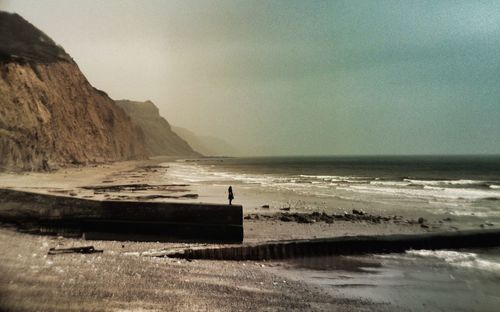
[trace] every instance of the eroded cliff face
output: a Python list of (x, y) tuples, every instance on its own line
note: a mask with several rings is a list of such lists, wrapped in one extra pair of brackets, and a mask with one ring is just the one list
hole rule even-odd
[(186, 156), (201, 156), (198, 152), (194, 151), (188, 143), (180, 137), (172, 130), (170, 124), (159, 113), (159, 109), (150, 101), (140, 102), (125, 100), (119, 100), (115, 102), (124, 109), (134, 122), (142, 128), (144, 132), (146, 147), (150, 155)]
[(142, 158), (146, 156), (146, 152), (142, 130), (131, 122), (127, 114), (110, 99), (107, 94), (92, 87), (71, 57), (67, 54), (48, 37), (17, 14), (0, 12), (0, 170), (47, 170), (61, 165)]

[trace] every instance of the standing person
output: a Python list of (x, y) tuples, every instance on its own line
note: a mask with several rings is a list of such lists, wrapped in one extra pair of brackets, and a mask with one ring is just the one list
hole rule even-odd
[(229, 205), (232, 205), (232, 201), (234, 198), (233, 192), (232, 190), (232, 186), (229, 186), (228, 191), (228, 195)]

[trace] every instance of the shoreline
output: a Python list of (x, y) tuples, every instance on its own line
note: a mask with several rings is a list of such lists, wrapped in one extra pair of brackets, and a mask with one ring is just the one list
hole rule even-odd
[[(180, 311), (189, 311), (194, 308), (226, 311), (254, 309), (260, 310), (365, 311), (400, 311), (393, 305), (359, 298), (347, 298), (341, 294), (333, 295), (313, 283), (293, 279), (291, 275), (279, 274), (268, 268), (282, 265), (278, 263), (246, 261), (232, 263), (225, 261), (197, 260), (190, 261), (142, 256), (167, 249), (211, 246), (204, 244), (117, 242), (115, 241), (85, 241), (79, 238), (70, 238), (24, 234), (2, 226), (0, 230), (0, 249), (8, 251), (1, 256), (0, 269), (4, 274), (0, 281), (0, 298), (13, 310), (22, 309), (46, 311), (59, 310), (81, 310), (83, 306), (86, 311), (129, 309), (163, 310), (166, 305)], [(202, 202), (225, 202), (224, 194), (217, 188), (201, 192), (204, 186), (182, 185), (173, 191), (151, 187), (139, 188), (112, 188), (117, 185), (157, 185), (176, 182), (168, 177), (168, 162), (175, 159), (156, 158), (148, 160), (124, 162), (66, 169), (48, 173), (0, 174), (0, 187), (57, 195), (104, 200), (133, 200), (155, 195), (175, 196), (179, 198), (151, 197), (147, 201)], [(269, 197), (254, 197), (250, 207), (244, 207), (244, 244), (286, 239), (304, 239), (353, 235), (412, 234), (471, 228), (478, 229), (477, 221), (466, 223), (467, 219), (453, 216), (450, 221), (442, 221), (446, 216), (424, 216), (429, 227), (425, 228), (418, 222), (394, 222), (393, 218), (379, 222), (344, 218), (335, 219), (333, 223), (309, 219), (315, 211), (296, 205), (287, 210), (279, 204), (269, 202)], [(73, 247), (91, 244), (105, 252), (101, 255), (69, 255), (47, 256), (50, 247)], [(287, 215), (305, 215), (308, 221), (304, 223), (282, 218)], [(330, 210), (327, 214), (344, 214), (347, 207)], [(416, 215), (403, 215), (404, 220), (417, 220)], [(185, 198), (182, 194), (198, 194), (199, 198)], [(371, 215), (389, 218), (379, 213), (369, 211)], [(246, 199), (237, 196), (239, 203)], [(270, 203), (270, 208), (261, 207)]]
[[(289, 202), (268, 201), (268, 195), (263, 194), (262, 199), (253, 189), (248, 190), (242, 187), (237, 195), (236, 204), (243, 203), (244, 242), (254, 243), (277, 240), (300, 239), (308, 239), (354, 235), (409, 234), (443, 231), (469, 230), (495, 227), (493, 223), (486, 223), (480, 218), (437, 214), (406, 212), (401, 211), (398, 215), (380, 213), (379, 209), (366, 209), (363, 205), (335, 207), (324, 209), (324, 205), (312, 206), (306, 203), (294, 205)], [(225, 204), (223, 186), (208, 186), (193, 184), (178, 184), (176, 180), (169, 178), (169, 163), (181, 159), (176, 157), (156, 157), (146, 160), (121, 162), (85, 167), (68, 168), (46, 173), (0, 174), (0, 188), (4, 188), (46, 194), (98, 200), (144, 200), (149, 202), (210, 203)], [(327, 219), (321, 220), (326, 215)]]

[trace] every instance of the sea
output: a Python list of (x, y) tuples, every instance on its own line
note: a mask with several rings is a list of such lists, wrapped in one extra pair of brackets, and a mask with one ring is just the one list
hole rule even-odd
[[(270, 206), (270, 211), (286, 207), (299, 211), (325, 211), (330, 213), (345, 212), (355, 208), (383, 215), (451, 217), (456, 221), (459, 228), (494, 228), (500, 226), (500, 156), (406, 156), (336, 157), (268, 157), (246, 158), (205, 158), (193, 160), (181, 160), (169, 163), (168, 179), (173, 182), (190, 184), (200, 192), (200, 201), (225, 202), (227, 197), (225, 190), (231, 184), (235, 194), (235, 202), (243, 205), (246, 212), (260, 212), (263, 206)], [(321, 286), (331, 293), (353, 298), (391, 304), (404, 310), (419, 311), (500, 311), (500, 248), (475, 250), (410, 250), (403, 254), (324, 257), (292, 260), (276, 272)]]
[(453, 215), (476, 216), (494, 220), (500, 218), (500, 156), (409, 156), (405, 157), (387, 156), (385, 157), (277, 157), (205, 159), (190, 162), (182, 161), (172, 164), (168, 174), (176, 180), (193, 184), (217, 186), (235, 184), (246, 190), (253, 189), (262, 193), (275, 193), (277, 198), (281, 195), (293, 193), (305, 199), (335, 199), (363, 204), (368, 208), (377, 206), (379, 212), (391, 212), (448, 214)]

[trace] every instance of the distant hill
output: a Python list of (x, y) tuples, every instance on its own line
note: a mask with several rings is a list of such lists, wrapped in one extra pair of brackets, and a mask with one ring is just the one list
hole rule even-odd
[(47, 170), (61, 165), (143, 158), (147, 156), (143, 133), (140, 128), (133, 124), (127, 115), (106, 93), (96, 89), (91, 85), (70, 56), (48, 36), (18, 15), (0, 11), (0, 170)]
[(173, 131), (167, 120), (160, 116), (158, 108), (151, 101), (141, 102), (126, 100), (117, 100), (116, 104), (125, 110), (132, 120), (134, 122), (142, 128), (145, 135), (145, 142), (147, 151), (151, 155), (187, 156), (202, 156), (197, 152), (184, 140)]
[(214, 137), (210, 136), (200, 136), (189, 130), (181, 127), (172, 126), (173, 131), (185, 140), (197, 151), (201, 153), (206, 156), (234, 156), (239, 154), (239, 151), (227, 142), (219, 138)]

